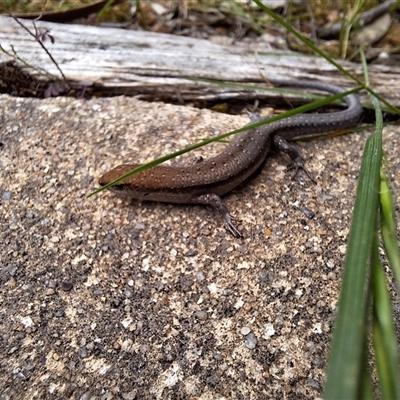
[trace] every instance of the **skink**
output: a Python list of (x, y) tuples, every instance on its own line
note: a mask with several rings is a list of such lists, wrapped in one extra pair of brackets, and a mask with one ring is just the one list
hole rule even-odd
[[(308, 173), (303, 164), (303, 158), (296, 147), (286, 141), (299, 137), (314, 136), (322, 133), (349, 128), (357, 124), (362, 114), (362, 107), (356, 95), (351, 94), (343, 98), (347, 105), (347, 109), (341, 111), (321, 114), (300, 114), (237, 134), (223, 152), (212, 158), (190, 165), (180, 167), (160, 165), (133, 176), (112, 187), (113, 191), (119, 194), (140, 200), (192, 204), (208, 204), (216, 208), (223, 216), (225, 229), (237, 238), (242, 236), (233, 223), (230, 213), (220, 196), (224, 195), (243, 182), (259, 168), (266, 158), (272, 145), (276, 148), (287, 153), (292, 160), (292, 165), (296, 171), (302, 169)], [(270, 81), (276, 86), (285, 86), (314, 89), (328, 92), (335, 94), (343, 92), (344, 88), (329, 84), (312, 81)], [(139, 166), (134, 164), (125, 164), (116, 167), (102, 176), (99, 180), (99, 184), (103, 186)]]

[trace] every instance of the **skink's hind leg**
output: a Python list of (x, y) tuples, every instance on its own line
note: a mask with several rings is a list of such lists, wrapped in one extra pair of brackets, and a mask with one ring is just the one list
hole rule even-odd
[(273, 141), (274, 146), (281, 151), (287, 153), (293, 162), (289, 165), (289, 169), (294, 169), (295, 171), (293, 175), (293, 178), (297, 176), (299, 170), (303, 170), (307, 175), (312, 182), (316, 184), (315, 180), (304, 164), (304, 160), (302, 156), (297, 147), (289, 143), (283, 138), (278, 134), (274, 136)]
[(207, 204), (212, 206), (216, 209), (222, 214), (224, 222), (224, 226), (227, 231), (232, 234), (235, 238), (243, 237), (239, 230), (235, 227), (232, 221), (234, 219), (231, 215), (228, 209), (221, 198), (215, 194), (203, 194), (205, 195), (200, 195), (193, 198), (193, 203)]

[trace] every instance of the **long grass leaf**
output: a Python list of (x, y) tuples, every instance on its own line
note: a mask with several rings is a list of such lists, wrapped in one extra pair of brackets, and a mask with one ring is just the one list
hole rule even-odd
[(393, 320), (393, 312), (384, 272), (379, 257), (378, 239), (376, 238), (373, 248), (372, 263), (372, 286), (374, 295), (373, 308), (373, 341), (376, 364), (382, 396), (382, 399), (400, 399), (400, 383), (399, 379), (400, 375), (399, 362), (395, 330)]
[(383, 242), (388, 260), (396, 281), (398, 289), (400, 287), (400, 263), (399, 246), (397, 241), (396, 228), (395, 211), (393, 199), (390, 189), (389, 179), (382, 172), (381, 177), (380, 202), (381, 202), (381, 225)]
[(327, 369), (327, 377), (324, 400), (335, 400), (339, 399), (354, 400), (359, 400), (360, 383), (363, 369), (363, 351), (365, 351), (365, 342), (367, 322), (368, 291), (370, 274), (369, 268), (372, 245), (377, 225), (379, 197), (380, 169), (382, 158), (382, 139), (381, 130), (377, 129), (375, 134), (368, 139), (365, 147), (358, 186), (345, 263), (337, 317), (336, 318), (329, 362)]

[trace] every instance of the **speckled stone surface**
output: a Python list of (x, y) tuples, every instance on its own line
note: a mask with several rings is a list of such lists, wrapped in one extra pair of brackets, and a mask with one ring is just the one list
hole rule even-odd
[[(304, 177), (293, 181), (286, 169), (286, 156), (273, 154), (260, 173), (224, 198), (238, 220), (245, 239), (235, 239), (222, 229), (220, 216), (210, 207), (145, 203), (117, 198), (113, 193), (104, 193), (90, 199), (85, 196), (97, 187), (97, 179), (107, 170), (123, 162), (142, 162), (192, 143), (200, 138), (218, 134), (241, 126), (248, 122), (247, 117), (222, 115), (208, 111), (125, 98), (106, 98), (87, 101), (63, 98), (42, 100), (13, 98), (3, 95), (0, 99), (0, 324), (0, 375), (1, 399), (312, 399), (321, 396), (329, 344), (354, 196), (364, 143), (370, 132), (299, 143), (308, 165), (319, 183), (315, 185)], [(399, 137), (392, 128), (385, 133), (385, 144), (393, 171), (399, 170)], [(195, 154), (206, 156), (219, 151), (223, 143), (211, 149), (202, 149)], [(398, 191), (399, 177), (394, 176), (394, 189)], [(190, 154), (186, 162), (191, 162), (196, 155)]]

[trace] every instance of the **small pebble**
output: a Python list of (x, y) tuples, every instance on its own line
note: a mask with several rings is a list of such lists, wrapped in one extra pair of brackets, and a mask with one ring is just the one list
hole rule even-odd
[(205, 277), (203, 272), (202, 271), (198, 271), (196, 274), (196, 277), (197, 281), (201, 282), (201, 281), (205, 280)]
[(313, 219), (315, 216), (315, 212), (314, 212), (309, 209), (305, 207), (304, 207), (302, 208), (301, 209), (301, 210), (305, 216), (309, 219)]
[(223, 358), (221, 354), (219, 353), (215, 353), (213, 356), (216, 361), (221, 361)]
[(61, 283), (61, 289), (64, 291), (70, 291), (72, 289), (73, 285), (73, 283), (68, 281), (65, 281)]
[(196, 311), (195, 313), (195, 317), (199, 319), (200, 320), (206, 320), (207, 318), (207, 313), (204, 311)]
[(240, 331), (242, 335), (247, 335), (251, 332), (250, 328), (246, 327), (242, 327)]
[(82, 358), (86, 358), (87, 356), (87, 350), (84, 348), (80, 348), (79, 352), (79, 356)]
[(63, 310), (59, 310), (55, 312), (55, 317), (60, 318), (65, 316), (65, 312)]
[(12, 193), (7, 191), (6, 191), (2, 193), (2, 199), (3, 201), (7, 201), (11, 199), (12, 195)]
[(218, 375), (214, 374), (209, 376), (206, 378), (206, 382), (208, 385), (215, 386), (218, 382), (219, 384), (220, 379)]
[(257, 339), (255, 335), (251, 332), (246, 336), (245, 345), (248, 349), (252, 349), (251, 350), (255, 348), (257, 344)]
[(21, 372), (20, 372), (16, 374), (16, 378), (18, 379), (25, 380), (28, 378)]

